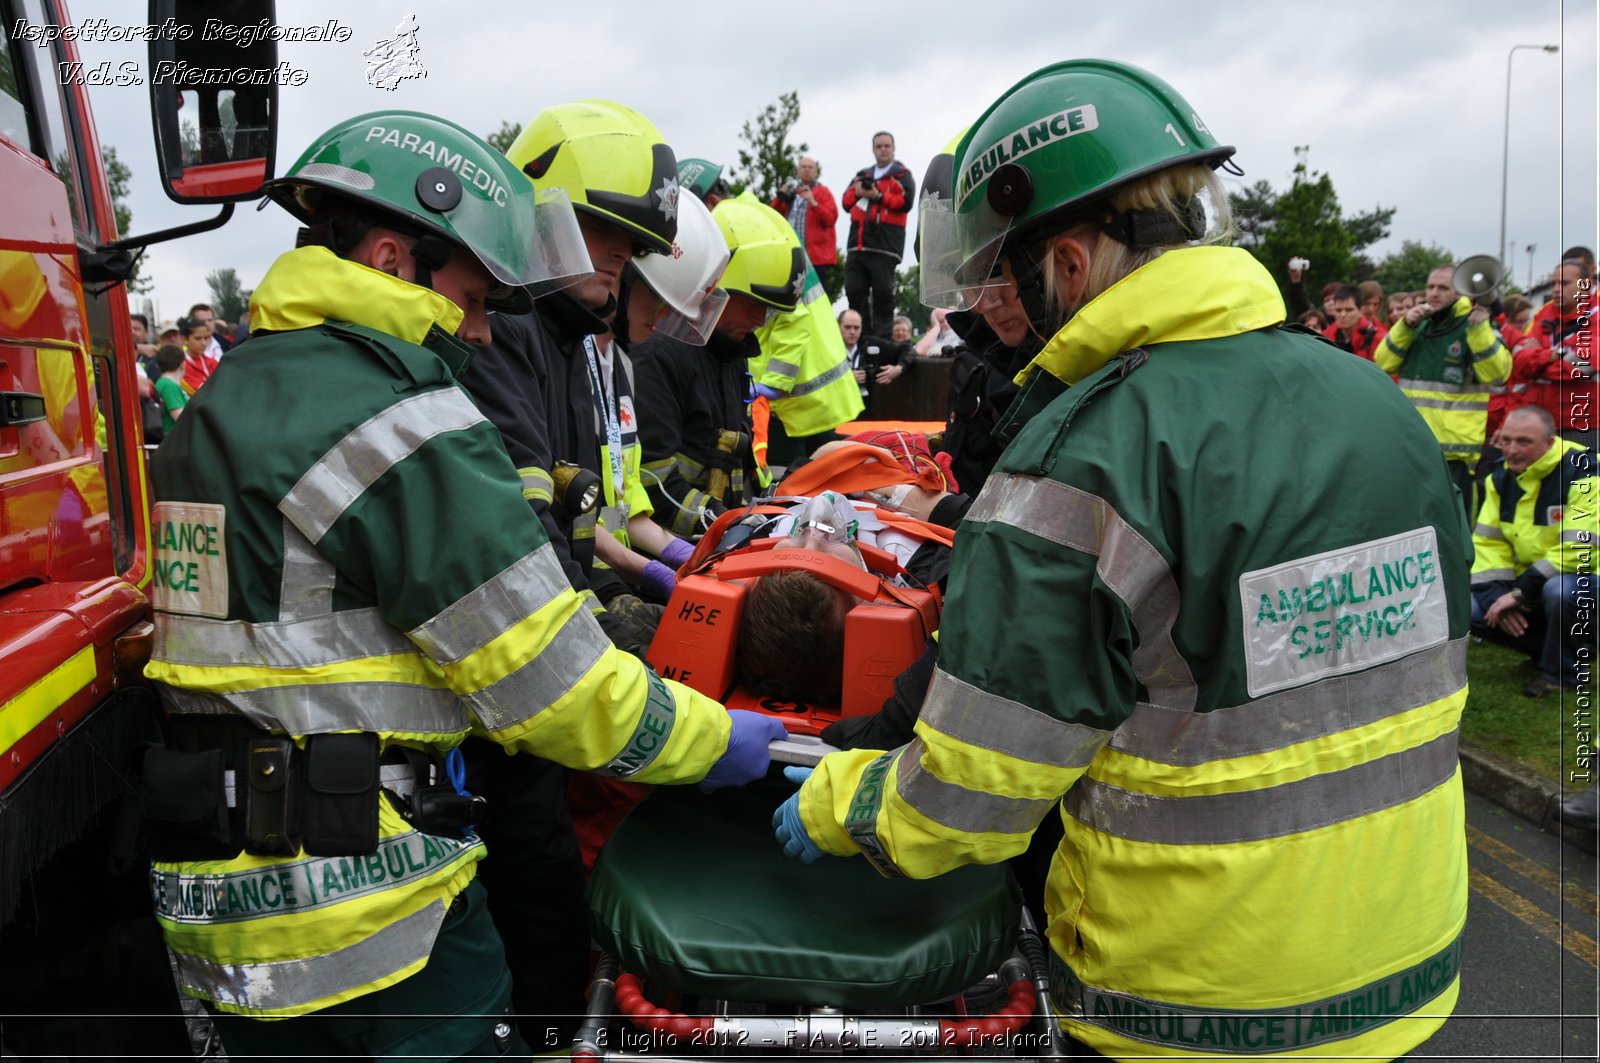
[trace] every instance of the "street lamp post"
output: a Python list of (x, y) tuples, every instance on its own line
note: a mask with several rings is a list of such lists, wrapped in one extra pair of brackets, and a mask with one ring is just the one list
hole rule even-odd
[(1525, 290), (1532, 290), (1532, 272), (1533, 254), (1536, 249), (1537, 245), (1533, 243), (1526, 245), (1526, 250), (1528, 258), (1527, 279)]
[(1506, 264), (1506, 243), (1505, 239), (1507, 198), (1507, 184), (1509, 157), (1509, 115), (1510, 111), (1512, 60), (1516, 51), (1522, 49), (1541, 50), (1551, 54), (1560, 51), (1556, 44), (1537, 45), (1527, 44), (1519, 44), (1511, 47), (1508, 52), (1507, 59), (1506, 90), (1504, 124), (1501, 202), (1498, 258), (1502, 264)]

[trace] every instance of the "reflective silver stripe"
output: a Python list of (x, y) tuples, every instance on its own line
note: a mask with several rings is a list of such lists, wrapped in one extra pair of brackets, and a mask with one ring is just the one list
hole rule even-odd
[(288, 518), (282, 519), (283, 549), (283, 566), (280, 585), (279, 606), (279, 620), (290, 621), (329, 615), (332, 611), (332, 596), (336, 575), (333, 565), (324, 558)]
[(1559, 539), (1560, 543), (1576, 543), (1585, 544), (1591, 542), (1594, 537), (1594, 533), (1587, 529), (1564, 529), (1560, 534)]
[(800, 305), (808, 305), (826, 296), (826, 291), (824, 286), (819, 283), (807, 288), (803, 295)]
[(458, 735), (471, 729), (463, 704), (450, 690), (395, 683), (363, 683), (313, 684), (261, 688), (217, 694), (162, 685), (158, 689), (164, 705), (176, 714), (218, 715), (233, 712), (244, 716), (257, 726), (273, 732), (300, 735), (345, 731), (399, 732), (432, 735)]
[(401, 400), (355, 428), (307, 470), (279, 504), (279, 509), (291, 518), (311, 542), (316, 544), (347, 508), (379, 478), (436, 436), (486, 422), (483, 416), (457, 387), (443, 388)]
[(862, 771), (843, 825), (851, 838), (860, 848), (864, 856), (880, 874), (891, 878), (904, 876), (892, 861), (877, 834), (877, 818), (882, 806), (885, 779), (892, 764), (901, 751), (887, 751), (874, 760)]
[(1217, 845), (1266, 839), (1315, 830), (1412, 801), (1452, 779), (1458, 769), (1456, 731), (1422, 745), (1348, 768), (1274, 786), (1241, 792), (1165, 798), (1131, 791), (1084, 776), (1067, 794), (1065, 801), (1069, 814), (1089, 828), (1128, 840), (1174, 845)]
[(1498, 568), (1473, 572), (1471, 576), (1471, 584), (1478, 585), (1503, 580), (1508, 581), (1514, 579), (1516, 574), (1512, 568)]
[(458, 661), (486, 645), (551, 602), (569, 586), (554, 556), (554, 547), (546, 543), (448, 606), (434, 617), (407, 633), (435, 661), (446, 664)]
[(1492, 540), (1505, 541), (1505, 536), (1501, 528), (1495, 525), (1485, 524), (1480, 522), (1474, 525), (1474, 534), (1483, 538)]
[(1475, 382), (1456, 384), (1425, 380), (1402, 379), (1397, 382), (1401, 388), (1407, 391), (1424, 391), (1445, 394), (1455, 394), (1472, 395), (1486, 393), (1489, 386)]
[(1366, 726), (1455, 694), (1466, 684), (1467, 639), (1463, 637), (1365, 671), (1329, 678), (1243, 704), (1202, 713), (1184, 712), (1141, 703), (1109, 739), (1112, 750), (1165, 764), (1189, 766), (1256, 754)]
[(402, 633), (389, 625), (375, 608), (363, 608), (300, 620), (271, 622), (225, 621), (163, 613), (156, 625), (154, 657), (159, 660), (194, 666), (295, 669), (312, 668), (371, 657), (404, 654), (417, 655), (417, 649)]
[(1532, 563), (1530, 567), (1532, 571), (1536, 572), (1547, 579), (1553, 578), (1559, 574), (1554, 564), (1547, 559), (1542, 558)]
[(773, 357), (768, 360), (766, 368), (768, 372), (772, 372), (793, 377), (797, 375), (801, 366)]
[(524, 722), (553, 704), (584, 679), (588, 672), (612, 646), (591, 613), (581, 610), (573, 613), (534, 658), (512, 673), (465, 698), (488, 731), (498, 732)]
[(217, 1003), (274, 1011), (299, 1008), (383, 979), (427, 959), (447, 912), (443, 901), (435, 901), (422, 909), (342, 949), (312, 957), (267, 963), (220, 963), (174, 951), (180, 984)]
[(547, 471), (536, 467), (526, 467), (517, 470), (522, 486), (522, 494), (525, 499), (535, 499), (549, 503), (553, 500), (553, 479)]
[(1106, 731), (1058, 720), (1030, 707), (982, 690), (936, 668), (921, 714), (921, 720), (940, 732), (963, 743), (1027, 761), (1061, 767), (1086, 767), (1111, 735)]
[(788, 397), (797, 397), (812, 393), (830, 384), (851, 372), (848, 357), (816, 377), (802, 384), (797, 385), (794, 389), (789, 392)]
[(1482, 445), (1474, 443), (1441, 443), (1441, 448), (1447, 455), (1454, 454), (1459, 454), (1475, 460), (1479, 457), (1482, 451)]
[(1410, 400), (1414, 407), (1456, 411), (1473, 412), (1486, 411), (1490, 405), (1487, 397), (1474, 397), (1451, 399), (1443, 399), (1413, 395)]
[(1057, 798), (1022, 798), (972, 790), (938, 778), (922, 766), (922, 757), (926, 747), (921, 738), (916, 738), (903, 750), (899, 759), (896, 792), (900, 797), (924, 816), (953, 829), (969, 833), (992, 833), (1021, 834), (1033, 831), (1057, 802)]
[(1096, 573), (1126, 605), (1141, 642), (1131, 657), (1136, 676), (1149, 692), (1152, 703), (1192, 710), (1197, 694), (1192, 672), (1173, 642), (1172, 630), (1179, 614), (1180, 598), (1176, 580), (1162, 555), (1102, 498), (1050, 479), (998, 473), (989, 478), (967, 517), (970, 522), (998, 521), (1045, 539), (1097, 557)]

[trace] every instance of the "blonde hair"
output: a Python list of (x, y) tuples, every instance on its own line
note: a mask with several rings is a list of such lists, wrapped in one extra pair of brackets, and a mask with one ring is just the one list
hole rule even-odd
[(1209, 201), (1210, 227), (1201, 239), (1148, 248), (1133, 248), (1102, 233), (1095, 222), (1080, 223), (1050, 235), (1035, 248), (1035, 259), (1042, 262), (1042, 284), (1046, 300), (1046, 310), (1053, 329), (1059, 329), (1070, 316), (1068, 308), (1062, 303), (1055, 280), (1054, 256), (1049, 253), (1051, 241), (1062, 235), (1100, 234), (1090, 251), (1081, 303), (1094, 299), (1129, 274), (1152, 261), (1171, 247), (1230, 244), (1235, 234), (1227, 195), (1210, 164), (1198, 163), (1166, 169), (1136, 181), (1116, 192), (1110, 205), (1119, 212), (1156, 209), (1184, 225), (1189, 202), (1199, 195)]

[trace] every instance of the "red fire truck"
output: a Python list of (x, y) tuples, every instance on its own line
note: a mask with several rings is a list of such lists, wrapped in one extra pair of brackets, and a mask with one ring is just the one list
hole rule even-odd
[[(159, 736), (155, 698), (141, 678), (151, 645), (147, 501), (139, 395), (125, 282), (139, 247), (222, 225), (236, 201), (255, 197), (272, 164), (277, 96), (270, 88), (149, 86), (159, 165), (169, 196), (182, 203), (223, 203), (220, 214), (193, 225), (130, 239), (119, 234), (86, 87), (66, 74), (79, 59), (73, 24), (61, 0), (0, 0), (0, 575), (0, 1050), (6, 1055), (183, 1055), (189, 1052), (164, 949), (150, 910), (146, 870), (127, 816), (129, 766), (136, 747)], [(267, 69), (277, 63), (275, 44), (260, 41), (229, 56), (226, 42), (200, 42), (197, 29), (207, 17), (244, 25), (273, 17), (272, 4), (259, 0), (156, 0), (139, 30), (150, 45), (150, 67), (204, 56), (203, 66)]]

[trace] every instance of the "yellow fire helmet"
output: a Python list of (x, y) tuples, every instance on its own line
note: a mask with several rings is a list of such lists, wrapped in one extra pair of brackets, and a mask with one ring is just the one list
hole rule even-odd
[(711, 213), (731, 251), (731, 257), (719, 285), (726, 291), (743, 293), (774, 310), (786, 312), (795, 310), (803, 290), (808, 264), (793, 229), (784, 217), (745, 193), (739, 197), (719, 202)]
[(654, 125), (638, 112), (614, 100), (582, 100), (546, 108), (537, 114), (509, 148), (508, 159), (531, 179), (536, 189), (564, 189), (574, 209), (622, 227), (634, 237), (636, 254), (670, 253), (677, 232), (679, 188), (675, 155)]

